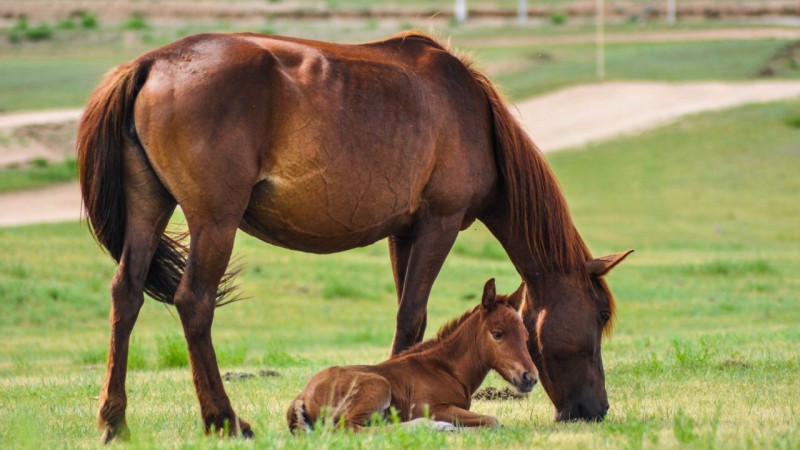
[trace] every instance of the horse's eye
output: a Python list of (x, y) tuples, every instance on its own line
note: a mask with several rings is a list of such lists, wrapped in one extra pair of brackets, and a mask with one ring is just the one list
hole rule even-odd
[(491, 333), (493, 338), (496, 340), (498, 340), (502, 339), (503, 335), (503, 333), (499, 331), (495, 331)]
[(600, 317), (603, 324), (605, 324), (610, 319), (611, 313), (608, 311), (604, 311), (600, 312)]

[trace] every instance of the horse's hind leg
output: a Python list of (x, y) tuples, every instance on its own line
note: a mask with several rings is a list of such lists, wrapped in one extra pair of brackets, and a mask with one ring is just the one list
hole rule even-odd
[(186, 271), (176, 294), (174, 302), (179, 313), (188, 347), (194, 382), (206, 430), (210, 432), (212, 428), (219, 432), (227, 429), (232, 434), (241, 434), (246, 437), (252, 437), (250, 425), (236, 416), (222, 383), (211, 338), (211, 331), (219, 283), (226, 271), (233, 247), (235, 235), (246, 205), (247, 195), (242, 203), (232, 199), (228, 206), (215, 209), (213, 214), (207, 213), (200, 214), (185, 207), (191, 242)]
[(129, 435), (125, 415), (127, 401), (125, 389), (129, 338), (144, 300), (143, 291), (149, 267), (159, 241), (175, 208), (175, 202), (160, 183), (150, 169), (141, 152), (132, 145), (125, 149), (125, 190), (127, 210), (124, 246), (115, 278), (111, 287), (112, 303), (110, 316), (111, 334), (105, 380), (100, 396), (98, 415), (98, 426), (104, 430), (103, 440), (107, 443), (116, 438), (125, 438)]

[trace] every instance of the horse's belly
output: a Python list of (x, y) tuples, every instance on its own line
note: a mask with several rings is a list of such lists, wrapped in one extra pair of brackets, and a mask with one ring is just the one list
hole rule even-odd
[(410, 222), (416, 206), (398, 192), (368, 184), (339, 187), (322, 182), (288, 182), (272, 177), (261, 182), (254, 188), (241, 228), (246, 232), (266, 242), (292, 249), (315, 253), (333, 253), (371, 244), (406, 227)]

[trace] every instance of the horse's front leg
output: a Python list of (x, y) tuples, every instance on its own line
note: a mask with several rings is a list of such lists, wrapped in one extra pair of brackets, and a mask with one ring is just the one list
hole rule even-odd
[(412, 345), (423, 339), (426, 323), (428, 298), (435, 280), (459, 232), (463, 219), (463, 213), (444, 217), (427, 215), (414, 224), (414, 235), (407, 253), (408, 259), (404, 273), (402, 291), (397, 316), (396, 329), (392, 349), (392, 355), (396, 355)]
[(227, 268), (233, 246), (238, 220), (229, 219), (220, 221), (205, 221), (197, 220), (187, 214), (187, 221), (189, 225), (191, 242), (186, 271), (176, 294), (174, 302), (182, 323), (190, 357), (193, 378), (205, 427), (207, 433), (213, 429), (220, 433), (227, 429), (230, 434), (251, 437), (253, 434), (248, 423), (238, 418), (235, 414), (223, 386), (211, 337), (211, 328), (215, 310), (218, 285)]

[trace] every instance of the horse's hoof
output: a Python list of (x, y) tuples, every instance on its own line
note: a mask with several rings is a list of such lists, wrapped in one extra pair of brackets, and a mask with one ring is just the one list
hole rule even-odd
[(115, 441), (128, 441), (130, 437), (130, 432), (126, 424), (124, 423), (117, 426), (106, 425), (101, 439), (102, 443), (108, 445)]
[(254, 439), (255, 435), (253, 431), (249, 428), (246, 428), (241, 431), (241, 436), (245, 439)]

